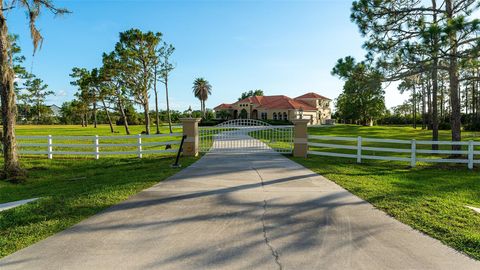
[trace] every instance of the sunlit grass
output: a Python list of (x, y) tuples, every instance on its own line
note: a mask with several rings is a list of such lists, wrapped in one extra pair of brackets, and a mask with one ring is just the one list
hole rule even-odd
[[(400, 221), (437, 239), (450, 246), (475, 258), (480, 260), (480, 215), (464, 206), (480, 207), (480, 171), (478, 167), (473, 170), (468, 170), (466, 164), (427, 164), (421, 163), (415, 168), (410, 168), (408, 162), (363, 160), (361, 164), (357, 164), (355, 159), (327, 157), (309, 155), (307, 159), (301, 158), (292, 158), (297, 162), (337, 183), (353, 193), (366, 200)], [(335, 127), (319, 128), (310, 128), (309, 134), (353, 137), (358, 136), (377, 138), (430, 140), (430, 132), (406, 127), (364, 127), (340, 125)], [(477, 132), (464, 132), (462, 138), (478, 140)], [(440, 131), (440, 140), (449, 140), (449, 131)]]

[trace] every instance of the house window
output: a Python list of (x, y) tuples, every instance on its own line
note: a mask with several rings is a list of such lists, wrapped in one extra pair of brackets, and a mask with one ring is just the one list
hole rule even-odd
[(266, 112), (262, 112), (261, 115), (261, 119), (263, 120), (267, 120), (267, 113)]
[(273, 120), (277, 120), (277, 113), (274, 112), (273, 115)]
[(286, 112), (284, 112), (283, 115), (283, 120), (287, 121), (288, 120), (288, 116)]

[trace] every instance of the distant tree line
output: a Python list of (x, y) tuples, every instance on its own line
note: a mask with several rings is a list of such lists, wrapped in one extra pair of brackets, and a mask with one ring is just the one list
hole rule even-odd
[[(16, 43), (17, 36), (11, 36), (16, 74), (15, 89), (17, 100), (17, 117), (16, 122), (24, 124), (78, 124), (84, 127), (91, 125), (96, 128), (98, 124), (108, 124), (112, 133), (118, 125), (124, 126), (125, 134), (130, 134), (129, 125), (145, 125), (145, 133), (149, 134), (152, 123), (156, 126), (156, 133), (160, 133), (159, 125), (167, 122), (172, 133), (172, 122), (178, 122), (181, 117), (198, 117), (207, 120), (215, 118), (213, 111), (206, 108), (205, 103), (212, 91), (212, 87), (206, 79), (202, 78), (195, 79), (192, 87), (194, 96), (200, 100), (201, 107), (200, 111), (179, 111), (171, 110), (168, 95), (169, 77), (175, 66), (170, 59), (175, 50), (174, 46), (163, 41), (161, 33), (143, 32), (137, 29), (131, 29), (119, 34), (119, 39), (113, 51), (102, 55), (102, 67), (90, 69), (77, 67), (72, 68), (70, 75), (72, 79), (71, 84), (77, 88), (74, 99), (63, 103), (57, 116), (45, 102), (47, 98), (55, 93), (42, 80), (34, 75), (27, 72), (23, 64), (25, 59)], [(159, 84), (163, 85), (165, 91), (166, 109), (159, 108)], [(154, 100), (155, 108), (151, 110), (150, 105), (152, 93)], [(137, 112), (136, 107), (143, 108), (142, 112)]]
[[(383, 123), (388, 122), (397, 122), (391, 120), (395, 118), (400, 122), (411, 124), (416, 128), (419, 124), (424, 129), (433, 129), (432, 109), (432, 87), (431, 78), (418, 76), (407, 78), (402, 80), (398, 88), (401, 93), (409, 93), (409, 97), (404, 103), (393, 108), (391, 113), (385, 116)], [(460, 114), (461, 123), (464, 130), (480, 131), (480, 80), (460, 80), (459, 88)], [(452, 107), (449, 92), (448, 73), (439, 71), (438, 76), (437, 101), (437, 109), (438, 129), (451, 129)], [(480, 78), (480, 65), (475, 75)], [(461, 69), (459, 74), (464, 74), (465, 70)]]
[(17, 35), (10, 35), (9, 38), (11, 42), (11, 49), (13, 69), (14, 70), (16, 79), (13, 85), (16, 98), (16, 121), (22, 123), (32, 123), (36, 124), (51, 123), (56, 122), (52, 117), (52, 111), (45, 103), (47, 97), (52, 95), (55, 93), (49, 89), (48, 85), (44, 83), (42, 79), (37, 77), (34, 73), (28, 72), (24, 66), (25, 57), (21, 53), (21, 48), (17, 45), (18, 37)]

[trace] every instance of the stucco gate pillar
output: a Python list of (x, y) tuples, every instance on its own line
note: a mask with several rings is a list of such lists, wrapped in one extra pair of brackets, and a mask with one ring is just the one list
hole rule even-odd
[(307, 157), (308, 145), (308, 139), (307, 124), (308, 124), (310, 120), (306, 119), (296, 119), (291, 121), (294, 125), (294, 136), (293, 141), (294, 145), (293, 150), (293, 156), (296, 157)]
[(183, 154), (186, 156), (197, 156), (199, 152), (199, 141), (198, 128), (198, 124), (201, 120), (201, 118), (181, 118), (180, 121), (182, 122), (183, 128), (183, 134), (186, 135), (183, 148)]

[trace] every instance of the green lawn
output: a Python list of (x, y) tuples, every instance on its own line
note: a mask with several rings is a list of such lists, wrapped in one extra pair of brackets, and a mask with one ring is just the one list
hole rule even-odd
[[(431, 131), (423, 130), (420, 128), (415, 129), (408, 126), (375, 126), (371, 127), (352, 125), (337, 125), (331, 126), (309, 128), (309, 135), (322, 135), (339, 136), (354, 137), (358, 136), (375, 138), (398, 139), (403, 139), (408, 140), (412, 139), (423, 140), (431, 140)], [(462, 140), (480, 140), (480, 132), (468, 132), (462, 131)], [(440, 140), (451, 140), (451, 130), (440, 130), (439, 133)]]
[[(468, 170), (464, 164), (420, 164), (415, 169), (410, 169), (408, 163), (402, 162), (367, 160), (358, 165), (354, 159), (326, 157), (309, 155), (308, 159), (300, 158), (292, 158), (297, 162), (328, 178), (381, 209), (398, 220), (441, 241), (446, 244), (475, 258), (480, 260), (480, 214), (466, 208), (465, 205), (480, 207), (480, 170), (477, 164), (475, 170)], [(409, 127), (364, 127), (339, 125), (334, 127), (322, 128), (310, 128), (308, 134), (340, 136), (358, 136), (397, 139), (417, 139), (430, 140), (430, 131), (415, 130)], [(464, 132), (463, 139), (478, 139), (477, 134)], [(449, 131), (441, 131), (441, 140), (449, 140)]]
[[(125, 130), (123, 126), (118, 126), (114, 125), (114, 129), (115, 133), (111, 133), (109, 125), (105, 124), (96, 126), (98, 128), (94, 128), (92, 124), (87, 127), (82, 127), (78, 125), (16, 125), (16, 135), (28, 135), (32, 136), (37, 135), (60, 135), (77, 136), (86, 135), (84, 136), (101, 135), (106, 136), (113, 135), (126, 135)], [(133, 125), (128, 127), (132, 135), (140, 133), (145, 130), (145, 125)], [(161, 133), (168, 133), (168, 126), (162, 125), (161, 128)], [(157, 131), (153, 124), (150, 129), (151, 133), (153, 134)], [(177, 132), (180, 130), (178, 128), (174, 128), (173, 132)], [(177, 127), (182, 124), (173, 124), (173, 127)]]
[[(21, 161), (30, 173), (28, 183), (16, 185), (0, 181), (0, 203), (35, 197), (42, 197), (39, 201), (0, 213), (0, 258), (64, 229), (176, 173), (179, 169), (171, 169), (169, 165), (173, 162), (173, 155), (151, 155), (144, 159), (130, 158), (73, 159), (68, 158), (48, 160), (43, 158), (25, 158)], [(475, 258), (480, 260), (480, 215), (464, 207), (466, 205), (480, 207), (480, 169), (476, 167), (472, 172), (464, 165), (444, 164), (440, 165), (422, 164), (411, 170), (406, 162), (378, 161), (369, 160), (357, 165), (353, 159), (311, 156), (307, 159), (294, 158), (294, 160), (334, 181), (359, 196), (365, 199), (397, 219)], [(310, 128), (309, 134), (340, 136), (358, 136), (382, 138), (413, 139), (430, 140), (430, 132), (404, 127), (364, 127), (340, 125), (334, 127), (318, 128)], [(110, 135), (108, 126), (103, 125), (96, 129), (92, 127), (84, 128), (76, 126), (19, 126), (17, 133), (21, 135)], [(196, 160), (192, 158), (181, 158), (184, 168)], [(464, 139), (479, 139), (475, 133), (463, 133)], [(133, 125), (132, 134), (139, 134), (143, 127)], [(441, 139), (449, 140), (449, 131), (441, 131)], [(122, 127), (115, 127), (122, 132), (117, 135), (123, 135)], [(165, 126), (161, 131), (166, 133)]]
[[(111, 133), (108, 125), (98, 125), (97, 129), (92, 126), (85, 127), (64, 125), (53, 126), (19, 125), (15, 131), (18, 136), (18, 143), (20, 151), (47, 151), (47, 144), (48, 139), (46, 137), (34, 138), (23, 138), (20, 136), (40, 136), (53, 135), (53, 144), (60, 144), (64, 146), (54, 146), (52, 151), (83, 152), (95, 152), (94, 139), (94, 135), (100, 135), (99, 144), (109, 144), (109, 146), (100, 146), (100, 159), (106, 156), (110, 157), (109, 152), (128, 151), (133, 152), (137, 152), (137, 146), (117, 146), (114, 144), (137, 144), (137, 139), (135, 135), (139, 134), (144, 130), (144, 126), (130, 126), (131, 137), (118, 139), (112, 138), (103, 138), (100, 136), (126, 136), (123, 126), (115, 126), (117, 133)], [(154, 136), (142, 135), (142, 143), (146, 144), (150, 143), (170, 141), (181, 141), (181, 136), (156, 137)], [(145, 151), (152, 150), (165, 150), (165, 145), (143, 145), (141, 149)], [(162, 126), (160, 130), (162, 134), (169, 135), (168, 126)], [(173, 127), (173, 132), (178, 133), (182, 133), (182, 128), (177, 125)], [(56, 136), (85, 136), (84, 139), (73, 138), (61, 138)], [(88, 155), (78, 155), (75, 157), (82, 157), (93, 158), (93, 154)], [(40, 144), (46, 144), (42, 146), (28, 146), (25, 144)], [(156, 130), (152, 125), (150, 133), (154, 134)], [(171, 145), (173, 150), (178, 149), (179, 145)], [(128, 156), (133, 158), (137, 154), (132, 154)], [(84, 147), (78, 146), (78, 144), (88, 145)], [(30, 153), (23, 156), (31, 157)], [(54, 158), (60, 156), (54, 154)]]
[[(13, 209), (0, 212), (0, 258), (65, 229), (94, 214), (126, 199), (130, 196), (165, 179), (179, 171), (169, 166), (174, 162), (175, 154), (161, 155), (150, 155), (143, 159), (118, 157), (95, 160), (91, 158), (64, 158), (54, 157), (53, 161), (45, 158), (21, 158), (22, 165), (28, 170), (29, 177), (25, 184), (16, 184), (0, 181), (0, 203), (38, 197), (42, 199)], [(19, 126), (17, 134), (27, 135), (44, 135), (48, 134), (57, 135), (91, 135), (98, 134), (105, 135), (109, 134), (108, 126), (100, 126), (97, 130), (92, 127), (85, 128), (70, 126)], [(182, 157), (180, 163), (185, 167), (193, 163), (196, 159)], [(132, 133), (141, 131), (142, 127), (132, 126)], [(167, 133), (165, 127), (161, 131)]]

